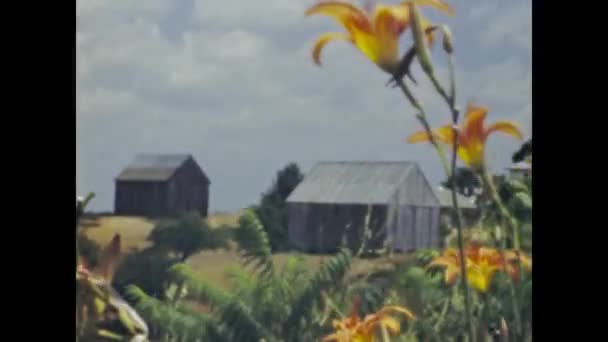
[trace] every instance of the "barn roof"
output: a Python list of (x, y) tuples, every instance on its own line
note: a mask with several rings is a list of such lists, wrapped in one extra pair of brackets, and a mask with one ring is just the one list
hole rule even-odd
[[(441, 187), (436, 189), (435, 193), (440, 202), (441, 207), (453, 207), (452, 195), (451, 190)], [(460, 209), (473, 209), (477, 208), (473, 198), (468, 198), (462, 195), (457, 193), (457, 199)]]
[(291, 194), (286, 202), (311, 203), (360, 204), (386, 204), (396, 193), (398, 189), (405, 189), (406, 193), (409, 186), (420, 189), (420, 184), (402, 184), (410, 180), (420, 181), (420, 178), (407, 177), (414, 170), (418, 170), (416, 162), (402, 161), (339, 161), (335, 162), (320, 162), (315, 165)]
[(507, 168), (509, 170), (531, 170), (531, 166), (529, 163), (525, 162), (519, 162)]
[(133, 160), (118, 176), (116, 180), (125, 181), (164, 181), (169, 179), (177, 169), (181, 167), (188, 160), (193, 157), (188, 154), (138, 154)]

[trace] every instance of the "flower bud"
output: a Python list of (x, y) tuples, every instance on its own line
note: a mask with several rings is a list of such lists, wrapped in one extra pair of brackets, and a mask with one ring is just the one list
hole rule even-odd
[(408, 1), (407, 4), (408, 8), (409, 8), (412, 21), (412, 30), (417, 56), (423, 70), (428, 74), (433, 74), (433, 66), (431, 61), (430, 54), (425, 37), (425, 32), (422, 26), (422, 20), (421, 14), (417, 7), (415, 6), (413, 1)]
[(443, 48), (448, 54), (452, 54), (453, 53), (453, 49), (452, 36), (451, 31), (448, 26), (444, 25), (441, 25), (440, 28), (443, 34)]

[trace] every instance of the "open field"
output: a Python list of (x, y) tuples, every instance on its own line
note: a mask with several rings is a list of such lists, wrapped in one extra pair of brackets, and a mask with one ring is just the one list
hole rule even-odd
[[(150, 245), (145, 239), (154, 226), (155, 221), (139, 217), (100, 216), (83, 220), (83, 225), (87, 236), (102, 246), (108, 243), (116, 233), (120, 233), (122, 237), (125, 251), (140, 250)], [(188, 259), (187, 263), (205, 279), (215, 285), (226, 289), (230, 287), (229, 271), (240, 265), (239, 258), (235, 248), (228, 250), (203, 251), (194, 255)], [(360, 274), (376, 268), (384, 268), (395, 262), (403, 259), (403, 257), (398, 257), (391, 259), (386, 258), (370, 259), (355, 259), (350, 272), (353, 275)], [(229, 213), (210, 214), (207, 220), (210, 226), (216, 228), (225, 225), (235, 225), (238, 221), (240, 213), (233, 214)], [(316, 269), (327, 256), (321, 255), (302, 254), (304, 258), (311, 268)], [(276, 265), (281, 267), (293, 253), (278, 253), (273, 256)]]

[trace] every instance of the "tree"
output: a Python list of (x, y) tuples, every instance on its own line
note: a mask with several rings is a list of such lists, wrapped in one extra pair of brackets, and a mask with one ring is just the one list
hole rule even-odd
[(273, 251), (286, 250), (288, 243), (287, 226), (288, 222), (286, 202), (287, 198), (295, 188), (302, 180), (303, 175), (296, 163), (290, 163), (278, 172), (274, 183), (268, 191), (263, 194), (260, 204), (254, 207), (255, 213), (261, 222), (269, 237), (271, 246)]
[(512, 160), (514, 164), (515, 163), (521, 162), (528, 159), (531, 159), (532, 153), (532, 139), (530, 139), (524, 143), (512, 156)]
[(169, 220), (161, 221), (150, 233), (148, 240), (153, 242), (155, 247), (179, 254), (180, 261), (183, 262), (190, 256), (204, 249), (228, 248), (226, 236), (220, 229), (211, 229), (203, 219), (198, 212), (191, 212), (180, 216), (177, 220)]
[(453, 179), (446, 179), (442, 184), (445, 188), (452, 189), (452, 184), (455, 184), (457, 192), (466, 197), (470, 197), (474, 194), (475, 190), (481, 187), (481, 183), (474, 171), (468, 168), (460, 167), (455, 170)]

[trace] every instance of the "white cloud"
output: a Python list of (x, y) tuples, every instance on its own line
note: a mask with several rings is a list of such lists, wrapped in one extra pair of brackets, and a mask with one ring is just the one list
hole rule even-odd
[[(79, 0), (77, 43), (78, 173), (79, 191), (94, 190), (100, 195), (94, 204), (96, 208), (108, 209), (112, 206), (113, 178), (137, 152), (192, 152), (213, 181), (211, 209), (232, 209), (252, 203), (271, 182), (277, 169), (289, 161), (297, 161), (305, 171), (318, 159), (413, 159), (419, 161), (433, 182), (442, 176), (430, 147), (406, 145), (402, 139), (418, 128), (412, 110), (398, 90), (383, 87), (388, 78), (351, 45), (341, 42), (329, 44), (323, 54), (324, 68), (318, 68), (311, 61), (310, 48), (314, 39), (327, 29), (338, 29), (330, 19), (305, 19), (302, 12), (312, 1), (275, 0), (262, 2), (229, 0), (219, 1), (194, 1), (194, 10), (176, 15), (174, 9), (178, 2), (167, 0), (107, 1)], [(459, 99), (463, 102), (472, 95), (491, 107), (498, 117), (519, 118), (529, 101), (530, 67), (520, 60), (525, 49), (509, 48), (500, 59), (475, 60), (476, 68), (458, 70)], [(435, 125), (444, 123), (444, 106), (426, 84), (415, 90), (427, 107)], [(485, 28), (472, 28), (465, 17), (452, 23), (457, 32), (486, 32)], [(468, 62), (476, 54), (465, 54), (482, 46), (462, 46), (460, 57)], [(498, 150), (510, 150), (510, 142), (497, 138)], [(166, 30), (179, 31), (175, 38), (166, 34)], [(422, 81), (423, 75), (417, 70), (417, 78)]]

